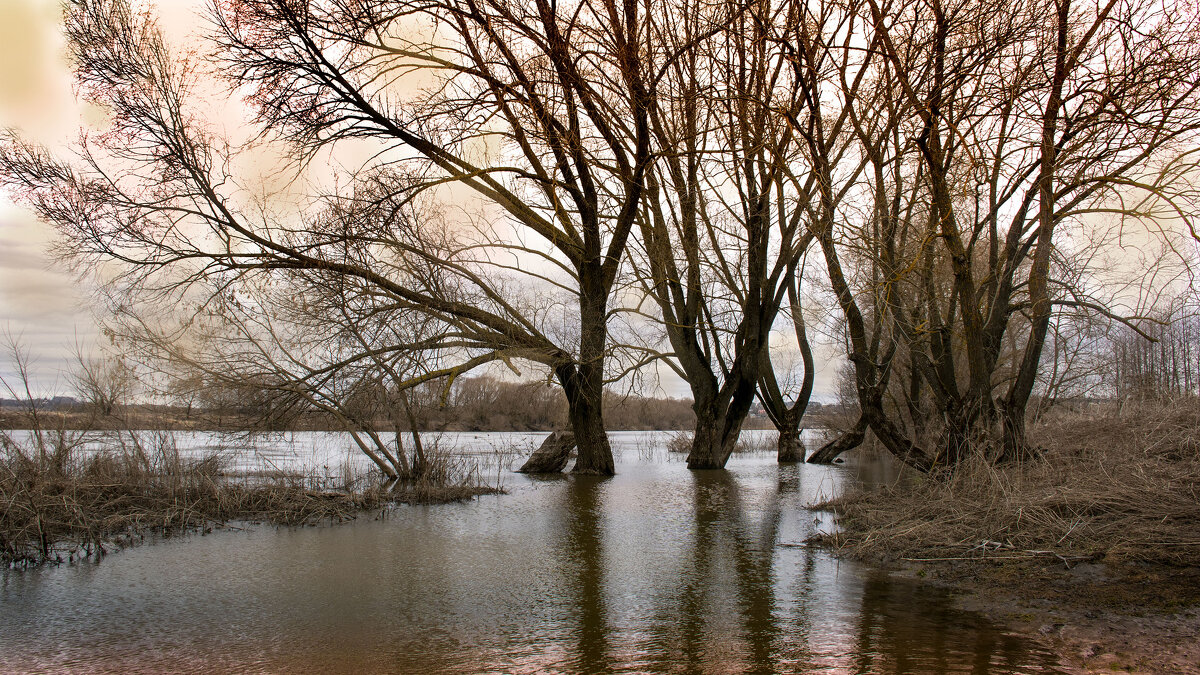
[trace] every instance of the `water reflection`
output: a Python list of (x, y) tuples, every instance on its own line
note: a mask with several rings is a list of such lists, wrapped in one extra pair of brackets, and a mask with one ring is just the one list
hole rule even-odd
[(566, 574), (566, 587), (574, 592), (573, 612), (576, 624), (571, 631), (576, 650), (572, 664), (578, 672), (598, 673), (609, 671), (611, 628), (608, 621), (605, 593), (607, 577), (604, 561), (604, 526), (601, 516), (603, 486), (612, 479), (588, 476), (575, 477), (563, 490), (564, 498), (563, 511), (566, 515), (567, 524), (561, 564)]
[(384, 520), (333, 528), (231, 532), (133, 549), (93, 566), (0, 575), (0, 672), (59, 670), (171, 672), (676, 672), (1012, 673), (1054, 671), (1052, 657), (950, 606), (931, 591), (843, 562), (800, 544), (817, 529), (830, 526), (802, 507), (860, 480), (893, 480), (887, 468), (782, 466), (766, 458), (736, 458), (728, 472), (688, 472), (681, 463), (628, 461), (615, 478), (512, 479), (511, 494), (445, 507), (404, 507)]

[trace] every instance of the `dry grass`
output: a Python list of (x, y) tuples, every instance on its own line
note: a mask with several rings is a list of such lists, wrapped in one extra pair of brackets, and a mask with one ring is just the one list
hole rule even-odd
[[(740, 435), (732, 454), (771, 454), (777, 452), (778, 433), (767, 433), (765, 434), (756, 434), (750, 437)], [(667, 441), (667, 449), (669, 453), (686, 454), (691, 453), (694, 436), (694, 432), (678, 431), (671, 434)]]
[(939, 479), (911, 477), (883, 491), (849, 496), (820, 506), (837, 512), (844, 530), (827, 541), (853, 555), (864, 558), (926, 560), (1057, 558), (1069, 564), (1080, 560), (1143, 561), (1188, 566), (1200, 566), (1200, 406), (1193, 400), (1168, 405), (1138, 404), (1073, 414), (1048, 421), (1031, 430), (1032, 439), (1047, 450), (1043, 458), (1020, 465), (994, 467), (981, 463), (964, 466), (952, 476)]
[(434, 503), (465, 499), (478, 494), (498, 491), (469, 476), (459, 475), (457, 466), (442, 455), (432, 457), (428, 469), (420, 479), (386, 486), (377, 475), (357, 475), (347, 467), (335, 475), (274, 473), (228, 476), (218, 455), (193, 460), (181, 457), (169, 432), (125, 432), (110, 436), (102, 449), (89, 448), (88, 434), (59, 431), (16, 441), (11, 434), (0, 434), (0, 562), (23, 565), (103, 556), (107, 551), (143, 540), (147, 535), (209, 529), (231, 520), (293, 525), (343, 522), (362, 512), (398, 502)]
[[(499, 468), (493, 484), (488, 482), (488, 477), (484, 477), (477, 462), (467, 457), (452, 454), (435, 445), (427, 451), (426, 463), (419, 475), (409, 480), (397, 481), (390, 486), (388, 493), (391, 501), (415, 504), (435, 504), (466, 500), (484, 494), (500, 494), (504, 492), (500, 485), (501, 478)], [(495, 455), (498, 468), (504, 466), (498, 450)]]

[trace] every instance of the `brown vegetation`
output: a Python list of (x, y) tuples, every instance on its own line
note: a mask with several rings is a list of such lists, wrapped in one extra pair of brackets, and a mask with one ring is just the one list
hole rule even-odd
[[(458, 378), (446, 396), (443, 383), (418, 389), (412, 397), (421, 428), (440, 431), (547, 431), (568, 428), (567, 402), (560, 388), (540, 382), (512, 382), (482, 376)], [(218, 407), (150, 405), (117, 405), (107, 414), (99, 414), (88, 404), (43, 407), (41, 413), (51, 427), (82, 430), (133, 428), (137, 429), (190, 430), (343, 431), (345, 422), (325, 412), (313, 410), (299, 412), (282, 419), (268, 406), (226, 406)], [(690, 401), (685, 399), (644, 397), (607, 392), (604, 402), (605, 425), (611, 430), (674, 430), (692, 428), (695, 417)], [(5, 407), (0, 407), (0, 429), (27, 429), (26, 401), (3, 401)], [(364, 427), (381, 431), (393, 429), (393, 421), (382, 417), (375, 418), (367, 411), (356, 411)], [(408, 431), (408, 421), (401, 419), (399, 430)]]
[(978, 463), (940, 479), (903, 480), (881, 491), (848, 496), (823, 505), (839, 514), (844, 530), (831, 538), (831, 542), (854, 557), (925, 562), (969, 560), (1015, 560), (1041, 558), (1070, 565), (1082, 561), (1129, 562), (1134, 561), (1200, 567), (1200, 541), (1194, 526), (1200, 519), (1200, 405), (1192, 398), (1167, 405), (1144, 403), (1100, 407), (1047, 419), (1031, 430), (1034, 440), (1046, 449), (1039, 459), (1000, 467)]
[(1171, 403), (1136, 403), (1048, 416), (1030, 429), (1031, 439), (1047, 449), (1038, 460), (996, 468), (977, 461), (941, 479), (914, 476), (882, 491), (848, 497), (822, 506), (838, 512), (843, 531), (826, 539), (843, 554), (899, 568), (898, 572), (953, 588), (962, 605), (1043, 643), (1080, 672), (1198, 673), (1195, 632), (1200, 623), (1200, 541), (1194, 526), (1200, 516), (1200, 409), (1195, 397)]
[(27, 441), (0, 433), (0, 561), (10, 564), (59, 562), (103, 556), (107, 552), (144, 540), (147, 536), (197, 530), (208, 531), (231, 520), (261, 522), (287, 526), (342, 522), (356, 517), (359, 513), (398, 502), (425, 503), (456, 501), (499, 490), (484, 484), (474, 472), (442, 454), (432, 453), (424, 473), (416, 480), (384, 483), (377, 474), (359, 475), (346, 466), (338, 475), (284, 472), (231, 474), (224, 470), (222, 458), (214, 454), (194, 459), (181, 456), (169, 432), (117, 432), (103, 437), (62, 430), (35, 430)]
[[(739, 436), (730, 454), (751, 454), (758, 455), (777, 452), (778, 433), (770, 433), (751, 437)], [(667, 442), (667, 449), (669, 453), (690, 454), (694, 446), (694, 438), (692, 433), (680, 431), (672, 435)]]

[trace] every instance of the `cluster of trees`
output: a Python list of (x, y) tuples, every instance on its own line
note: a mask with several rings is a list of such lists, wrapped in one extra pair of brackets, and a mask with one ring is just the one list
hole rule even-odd
[[(442, 382), (429, 382), (408, 392), (418, 430), (457, 431), (526, 431), (562, 429), (568, 427), (567, 402), (560, 387), (543, 381), (511, 381), (485, 375), (458, 378), (447, 391)], [(273, 424), (273, 430), (292, 428), (324, 428), (331, 423), (328, 416), (307, 408), (295, 409), (292, 418), (281, 418), (271, 400), (257, 401), (253, 393), (210, 384), (201, 384), (194, 390), (195, 396), (179, 402), (195, 404), (194, 411), (210, 420), (227, 418), (231, 425), (253, 429), (260, 424)], [(604, 400), (604, 419), (609, 429), (626, 430), (670, 430), (689, 429), (695, 422), (690, 400), (647, 397), (607, 391)], [(350, 414), (379, 429), (391, 428), (393, 420), (381, 412), (371, 399), (361, 398), (345, 402)], [(401, 430), (409, 431), (409, 420), (403, 419), (398, 422)], [(183, 413), (190, 416), (194, 409), (189, 405)]]
[(1150, 339), (1131, 330), (1123, 330), (1114, 338), (1112, 353), (1114, 394), (1122, 399), (1140, 399), (1194, 397), (1200, 396), (1200, 307), (1184, 305), (1171, 315), (1167, 315), (1144, 329)]
[[(562, 389), (581, 473), (613, 472), (604, 419), (606, 387), (668, 367), (689, 384), (696, 421), (689, 468), (723, 468), (756, 398), (780, 430), (780, 459), (803, 457), (798, 432), (814, 383), (813, 330), (843, 339), (859, 416), (842, 447), (869, 431), (899, 459), (923, 471), (955, 466), (973, 452), (1003, 462), (1026, 454), (1025, 423), (1064, 312), (1145, 330), (1091, 262), (1116, 233), (1165, 246), (1159, 269), (1191, 261), (1200, 106), (1200, 20), (1192, 11), (1143, 0), (621, 0), (217, 0), (210, 9), (209, 51), (172, 49), (147, 15), (118, 0), (81, 0), (67, 6), (65, 22), (81, 96), (107, 112), (106, 127), (82, 138), (73, 157), (62, 158), (10, 135), (0, 151), (0, 178), (62, 232), (66, 257), (102, 277), (112, 311), (109, 328), (135, 359), (163, 363), (175, 381), (218, 382), (242, 388), (280, 416), (316, 409), (338, 418), (387, 473), (410, 471), (398, 442), (384, 442), (368, 419), (415, 427), (415, 392), (431, 384), (448, 395), (459, 376), (486, 364), (545, 373)], [(240, 138), (212, 122), (212, 82), (222, 82), (254, 112)], [(771, 348), (771, 334), (793, 338), (800, 357), (793, 368)], [(251, 170), (265, 155), (277, 162), (267, 179)]]
[[(442, 399), (440, 391), (431, 393), (425, 405), (422, 425), (426, 428), (484, 431), (491, 430), (540, 430), (561, 429), (567, 426), (567, 402), (560, 388), (544, 382), (510, 382), (487, 376), (459, 378), (447, 399)], [(690, 402), (678, 399), (647, 397), (608, 391), (603, 400), (605, 423), (609, 429), (632, 430), (673, 430), (691, 428), (695, 418)]]

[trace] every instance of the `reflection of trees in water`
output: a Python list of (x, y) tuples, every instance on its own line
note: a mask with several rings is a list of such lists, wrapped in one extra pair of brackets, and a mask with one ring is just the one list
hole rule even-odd
[(1024, 643), (1014, 636), (1006, 635), (980, 618), (953, 608), (945, 595), (924, 585), (892, 579), (883, 571), (873, 571), (865, 580), (853, 649), (856, 671), (863, 673), (894, 673), (919, 672), (933, 674), (972, 672), (981, 675), (992, 672), (1056, 672), (1051, 654), (1032, 654)]
[(603, 544), (603, 531), (601, 525), (602, 487), (608, 478), (585, 476), (575, 476), (566, 487), (564, 511), (567, 515), (567, 530), (566, 537), (570, 572), (563, 576), (575, 594), (574, 612), (577, 623), (572, 629), (577, 651), (573, 668), (579, 672), (596, 673), (610, 671), (610, 630), (604, 593), (606, 580)]
[(651, 623), (651, 642), (658, 647), (664, 661), (654, 667), (711, 672), (729, 670), (774, 671), (778, 660), (776, 646), (781, 633), (775, 612), (776, 603), (773, 570), (780, 506), (777, 489), (769, 491), (761, 504), (748, 504), (736, 476), (726, 470), (692, 474), (693, 521), (690, 544), (679, 550), (684, 559), (677, 593), (664, 595)]
[[(568, 588), (568, 669), (580, 672), (609, 672), (619, 669), (680, 672), (805, 672), (822, 668), (858, 673), (943, 672), (985, 673), (1027, 666), (1034, 661), (1022, 641), (1004, 636), (974, 616), (956, 611), (922, 585), (894, 581), (882, 572), (859, 576), (856, 568), (838, 572), (840, 563), (820, 549), (780, 547), (780, 542), (796, 543), (812, 532), (811, 515), (799, 508), (814, 487), (804, 481), (829, 481), (829, 475), (808, 473), (804, 467), (787, 466), (769, 478), (760, 474), (740, 479), (733, 471), (691, 473), (690, 512), (671, 542), (667, 560), (679, 563), (672, 588), (656, 588), (650, 617), (639, 615), (631, 632), (613, 624), (612, 613), (623, 611), (606, 598), (609, 582), (616, 597), (641, 578), (613, 578), (605, 554), (639, 556), (639, 550), (605, 550), (606, 534), (618, 541), (621, 533), (605, 531), (606, 486), (610, 480), (574, 476), (564, 488), (565, 547), (561, 577)], [(634, 576), (654, 572), (634, 567)]]

